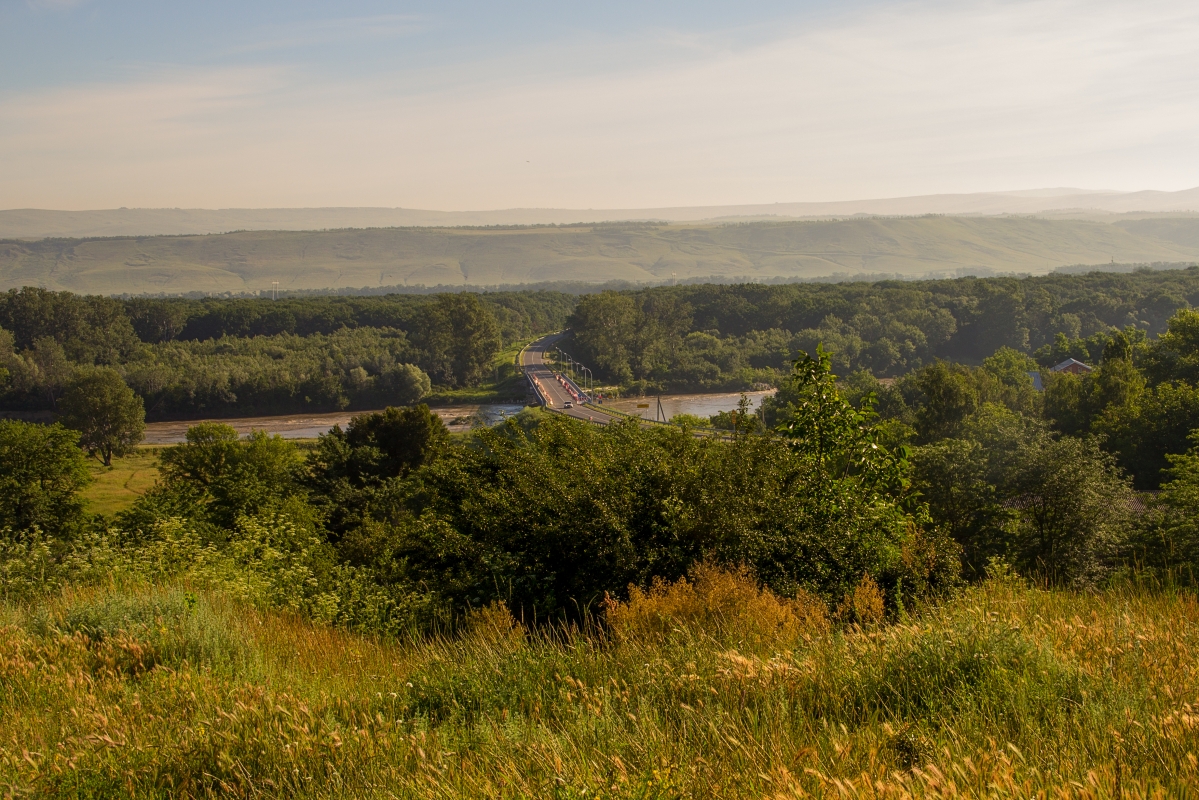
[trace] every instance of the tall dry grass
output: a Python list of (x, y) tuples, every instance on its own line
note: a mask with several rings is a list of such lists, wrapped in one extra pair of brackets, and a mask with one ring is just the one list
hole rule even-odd
[(1039, 590), (999, 577), (903, 624), (848, 624), (830, 620), (811, 603), (773, 598), (743, 574), (704, 570), (688, 582), (660, 585), (610, 609), (607, 630), (526, 631), (499, 605), (479, 613), (459, 636), (389, 644), (306, 623), (295, 617), (261, 614), (183, 587), (67, 595), (44, 607), (7, 609), (0, 635), (0, 790), (9, 796), (617, 797), (1174, 797), (1199, 789), (1199, 604), (1190, 596), (1130, 587), (1098, 595)]

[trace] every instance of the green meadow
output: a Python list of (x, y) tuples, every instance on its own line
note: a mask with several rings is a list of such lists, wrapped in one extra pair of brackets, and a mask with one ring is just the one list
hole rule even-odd
[(97, 460), (90, 461), (88, 465), (92, 481), (80, 495), (90, 513), (111, 515), (128, 507), (154, 485), (158, 478), (158, 454), (161, 448), (153, 446), (141, 446), (128, 456), (114, 459), (111, 467), (106, 467)]

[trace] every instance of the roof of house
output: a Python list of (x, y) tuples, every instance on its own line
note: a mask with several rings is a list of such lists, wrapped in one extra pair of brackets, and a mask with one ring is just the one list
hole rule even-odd
[(1076, 366), (1082, 368), (1086, 371), (1091, 371), (1092, 367), (1084, 363), (1073, 358), (1069, 358), (1053, 367), (1052, 367), (1051, 371), (1056, 372), (1064, 371), (1065, 369)]

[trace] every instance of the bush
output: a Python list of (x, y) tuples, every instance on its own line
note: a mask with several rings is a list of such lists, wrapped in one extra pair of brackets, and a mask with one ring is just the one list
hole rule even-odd
[(69, 536), (82, 521), (82, 506), (75, 494), (90, 481), (85, 459), (79, 448), (79, 434), (58, 424), (45, 425), (0, 419), (0, 530), (7, 530), (6, 537), (11, 538), (35, 527), (53, 536)]
[(747, 569), (725, 570), (710, 564), (699, 564), (692, 571), (690, 580), (684, 578), (672, 583), (657, 578), (647, 591), (630, 585), (628, 599), (625, 603), (610, 597), (605, 602), (605, 621), (617, 639), (661, 640), (676, 634), (713, 637), (720, 641), (744, 642), (746, 646), (772, 645), (783, 646), (804, 634), (825, 632), (829, 625), (826, 605), (818, 599), (803, 592), (793, 599), (778, 597), (768, 589), (760, 586)]

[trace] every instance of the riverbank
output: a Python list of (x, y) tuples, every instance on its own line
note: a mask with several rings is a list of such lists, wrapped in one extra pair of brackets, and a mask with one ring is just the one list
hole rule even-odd
[[(144, 444), (172, 444), (184, 441), (188, 428), (203, 422), (213, 422), (231, 426), (241, 435), (262, 431), (289, 439), (314, 439), (332, 429), (335, 425), (346, 426), (352, 417), (383, 409), (311, 414), (299, 414), (236, 418), (227, 418), (148, 423), (146, 427)], [(493, 425), (520, 411), (525, 406), (518, 404), (499, 404), (477, 405), (464, 404), (431, 408), (452, 432), (463, 432), (479, 425)]]
[[(184, 441), (188, 428), (202, 422), (214, 422), (230, 425), (242, 436), (258, 430), (292, 439), (314, 439), (327, 432), (335, 425), (346, 426), (352, 417), (371, 412), (367, 410), (309, 414), (295, 414), (221, 419), (156, 422), (147, 424), (144, 442), (148, 444), (174, 444)], [(464, 432), (475, 427), (494, 425), (519, 412), (524, 406), (516, 403), (440, 405), (431, 408), (453, 433)], [(660, 399), (667, 418), (686, 413), (704, 417), (736, 408), (742, 393), (715, 393), (690, 395), (662, 395)], [(653, 419), (657, 408), (658, 396), (643, 398), (621, 398), (604, 404), (620, 412)], [(773, 391), (745, 392), (754, 409)], [(648, 404), (648, 408), (638, 409), (639, 404)]]
[[(757, 409), (765, 398), (774, 395), (775, 389), (764, 391), (697, 394), (655, 395), (640, 398), (629, 397), (606, 401), (604, 405), (622, 413), (653, 419), (662, 415), (658, 413), (658, 404), (660, 400), (662, 412), (668, 420), (680, 414), (688, 414), (706, 418), (719, 412), (736, 409), (742, 395), (746, 396), (751, 405), (751, 409)], [(638, 408), (646, 404), (648, 408)]]

